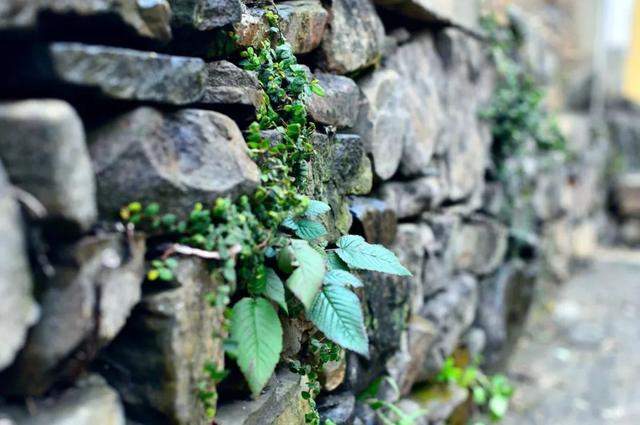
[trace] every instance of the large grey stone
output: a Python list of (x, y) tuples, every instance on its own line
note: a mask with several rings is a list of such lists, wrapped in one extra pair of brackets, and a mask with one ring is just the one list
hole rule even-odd
[(331, 14), (321, 47), (321, 54), (324, 66), (327, 70), (341, 74), (351, 72), (371, 65), (379, 60), (384, 46), (384, 27), (370, 0), (333, 0)]
[(307, 102), (307, 111), (313, 120), (322, 124), (335, 126), (337, 128), (354, 126), (358, 117), (360, 93), (358, 87), (354, 81), (347, 77), (324, 73), (317, 73), (313, 76), (319, 81), (319, 85), (324, 89), (324, 96), (312, 95)]
[[(404, 133), (393, 135), (394, 141), (401, 137), (403, 142), (403, 152), (400, 170), (405, 176), (428, 175), (432, 158), (439, 140), (447, 127), (451, 125), (447, 120), (446, 87), (448, 80), (443, 67), (442, 61), (437, 51), (433, 38), (430, 34), (420, 34), (409, 42), (399, 47), (386, 61), (386, 67), (393, 70), (400, 76), (397, 95), (401, 100), (395, 104), (394, 108), (408, 117), (406, 129)], [(416, 73), (417, 68), (422, 71)]]
[(97, 215), (95, 187), (95, 179), (85, 141), (85, 136), (81, 120), (73, 108), (65, 102), (57, 100), (26, 100), (14, 102), (0, 103), (0, 158), (4, 163), (12, 183), (36, 197), (45, 209), (48, 218), (66, 220), (76, 224), (84, 230), (93, 224)]
[[(120, 28), (131, 31), (136, 35), (161, 41), (168, 41), (171, 37), (171, 29), (169, 25), (171, 10), (166, 0), (52, 0), (5, 0), (0, 5), (0, 29), (9, 30), (34, 30), (39, 21), (48, 19), (52, 15), (59, 19), (64, 18), (69, 19), (73, 18), (95, 23), (109, 19), (114, 29)], [(58, 30), (65, 30), (63, 21), (59, 21)]]
[(41, 318), (29, 333), (26, 344), (4, 376), (11, 385), (0, 388), (3, 393), (15, 395), (41, 395), (55, 383), (72, 379), (95, 357), (97, 350), (112, 340), (124, 325), (133, 307), (140, 298), (140, 286), (143, 281), (145, 245), (142, 237), (126, 240), (122, 235), (109, 234), (95, 237), (87, 237), (72, 246), (58, 248), (54, 262), (54, 276), (40, 287)]
[(27, 258), (26, 245), (23, 234), (22, 222), (18, 203), (13, 196), (3, 168), (0, 163), (0, 235), (0, 250), (2, 254), (0, 258), (0, 333), (4, 342), (0, 346), (0, 371), (8, 366), (13, 360), (17, 351), (21, 348), (24, 343), (28, 329), (38, 318), (39, 309), (33, 298), (32, 291), (32, 278)]
[(481, 1), (477, 0), (375, 0), (376, 5), (382, 6), (384, 8), (399, 12), (408, 18), (423, 21), (437, 25), (453, 25), (460, 26), (468, 30), (476, 31), (479, 30), (479, 23), (481, 12)]
[(261, 106), (264, 101), (264, 93), (255, 74), (241, 69), (235, 65), (225, 60), (207, 63), (208, 75), (204, 93), (200, 103), (218, 105), (224, 105), (247, 106), (256, 110)]
[(218, 303), (212, 307), (207, 300), (208, 294), (224, 297), (221, 280), (211, 275), (203, 261), (191, 259), (179, 260), (175, 273), (175, 280), (171, 286), (155, 282), (150, 284), (161, 287), (148, 288), (123, 330), (102, 354), (103, 374), (121, 395), (131, 417), (143, 423), (208, 424), (203, 405), (198, 398), (196, 389), (205, 376), (204, 367), (210, 362), (218, 371), (224, 368), (222, 341), (227, 336), (222, 326), (224, 304)]
[[(329, 13), (322, 6), (319, 0), (292, 0), (277, 3), (277, 8), (280, 18), (280, 28), (284, 37), (291, 46), (294, 53), (308, 53), (317, 47), (322, 40)], [(234, 25), (235, 32), (239, 38), (237, 43), (241, 46), (250, 46), (259, 47), (261, 42), (268, 38), (270, 26), (264, 14), (264, 9), (259, 7), (244, 8), (240, 21)]]
[(514, 261), (504, 265), (493, 275), (480, 282), (478, 308), (475, 325), (484, 330), (486, 337), (486, 343), (483, 355), (483, 365), (490, 370), (498, 370), (504, 366), (506, 361), (522, 331), (534, 294), (536, 278), (535, 270), (519, 261)]
[(469, 272), (480, 275), (485, 275), (495, 270), (500, 264), (504, 258), (507, 247), (508, 230), (499, 222), (480, 216), (474, 216), (468, 221), (464, 222), (460, 228), (454, 233), (450, 243), (450, 247), (454, 265), (457, 270)]
[(469, 398), (469, 391), (457, 385), (453, 384), (448, 386), (432, 388), (428, 386), (416, 389), (410, 396), (398, 402), (397, 406), (409, 415), (416, 414), (420, 412), (424, 413), (414, 421), (415, 425), (445, 424), (454, 412), (456, 408), (464, 403)]
[(147, 107), (141, 107), (114, 120), (89, 135), (91, 143), (90, 150), (98, 180), (98, 201), (100, 209), (109, 215), (117, 212), (121, 206), (133, 201), (158, 202), (164, 210), (185, 214), (189, 213), (196, 202), (212, 202), (220, 196), (235, 196), (252, 190), (257, 185), (259, 176), (258, 168), (249, 158), (242, 135), (236, 124), (228, 117), (217, 112), (189, 109), (166, 113)]
[(349, 392), (341, 392), (327, 395), (322, 397), (317, 400), (318, 409), (322, 421), (324, 422), (330, 419), (334, 423), (337, 425), (348, 425), (353, 423), (355, 411), (355, 397), (353, 393)]
[(406, 131), (408, 123), (408, 114), (399, 106), (402, 101), (399, 90), (400, 82), (400, 77), (394, 70), (382, 70), (374, 73), (360, 81), (359, 85), (363, 95), (362, 104), (355, 129), (362, 138), (366, 151), (372, 155), (374, 170), (377, 176), (384, 180), (391, 178), (399, 167), (403, 149), (403, 136)]
[(476, 279), (472, 276), (467, 274), (461, 274), (453, 277), (444, 291), (436, 294), (426, 301), (421, 313), (422, 316), (433, 324), (436, 330), (436, 337), (425, 360), (419, 379), (430, 378), (440, 370), (446, 358), (451, 355), (459, 343), (460, 339), (463, 334), (472, 323), (474, 319), (478, 301), (478, 287)]
[(379, 192), (381, 197), (395, 212), (399, 219), (403, 219), (418, 216), (426, 210), (433, 209), (441, 205), (446, 198), (447, 190), (447, 186), (441, 176), (427, 176), (404, 182), (398, 181), (393, 181), (385, 183), (380, 187)]
[(309, 411), (308, 403), (302, 398), (301, 393), (306, 387), (301, 377), (291, 372), (282, 370), (276, 373), (269, 383), (266, 389), (256, 400), (246, 401), (241, 400), (220, 406), (215, 422), (221, 425), (260, 425), (264, 424), (283, 425), (305, 425), (304, 415)]
[(640, 217), (640, 173), (627, 173), (618, 177), (615, 183), (615, 200), (618, 211), (618, 213), (624, 217), (629, 217), (636, 218)]
[(27, 70), (24, 77), (17, 76), (21, 69), (17, 69), (15, 80), (8, 83), (17, 84), (23, 77), (25, 82), (33, 78), (35, 84), (68, 84), (67, 90), (93, 89), (100, 94), (114, 99), (144, 101), (182, 105), (197, 102), (202, 96), (205, 88), (207, 71), (205, 63), (198, 58), (168, 55), (122, 48), (66, 42), (56, 42), (46, 46), (42, 50), (36, 49), (18, 63), (26, 65)]
[(96, 375), (90, 375), (81, 380), (73, 387), (53, 397), (35, 401), (28, 412), (20, 407), (0, 407), (0, 424), (6, 418), (10, 419), (8, 424), (12, 424), (11, 420), (20, 425), (125, 425), (126, 421), (123, 408), (117, 393), (105, 383), (103, 378)]
[(242, 13), (242, 2), (239, 0), (169, 0), (172, 11), (172, 24), (181, 28), (187, 28), (199, 31), (207, 31), (239, 21)]
[(349, 208), (354, 217), (355, 232), (361, 232), (369, 243), (377, 243), (387, 246), (393, 243), (396, 237), (397, 227), (397, 222), (395, 214), (384, 202), (377, 199), (364, 197), (352, 197)]

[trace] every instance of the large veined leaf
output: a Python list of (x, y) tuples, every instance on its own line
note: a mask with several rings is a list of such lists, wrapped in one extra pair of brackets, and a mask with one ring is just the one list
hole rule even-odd
[(359, 278), (352, 274), (347, 271), (343, 270), (336, 269), (334, 270), (329, 270), (325, 275), (324, 280), (325, 284), (336, 284), (346, 286), (358, 287), (362, 287), (363, 285)]
[(234, 305), (231, 323), (230, 336), (237, 344), (236, 359), (239, 367), (247, 381), (254, 397), (258, 395), (273, 373), (278, 362), (282, 348), (283, 333), (280, 321), (274, 307), (265, 298), (253, 298), (245, 297)]
[(327, 268), (330, 270), (339, 270), (350, 271), (346, 263), (333, 251), (327, 253)]
[(319, 215), (324, 214), (330, 211), (330, 206), (323, 202), (315, 200), (310, 200), (305, 213), (307, 217), (313, 218)]
[(369, 357), (368, 340), (363, 320), (362, 311), (358, 297), (346, 287), (338, 284), (326, 284), (317, 295), (311, 308), (307, 313), (308, 318), (323, 332), (326, 337), (343, 347)]
[(275, 271), (270, 268), (266, 268), (266, 284), (265, 291), (264, 295), (270, 299), (278, 304), (284, 311), (288, 313), (287, 304), (286, 305), (284, 285), (282, 281)]
[(280, 269), (286, 272), (289, 268), (287, 262), (293, 267), (295, 267), (286, 282), (287, 286), (292, 292), (302, 303), (306, 310), (310, 308), (316, 295), (320, 289), (326, 269), (323, 256), (309, 245), (307, 241), (296, 239), (292, 239), (290, 246), (281, 251), (278, 260)]
[(367, 243), (361, 236), (355, 235), (347, 235), (340, 238), (337, 243), (338, 248), (336, 252), (341, 259), (351, 267), (358, 269), (363, 269), (405, 276), (410, 276), (411, 274), (399, 261), (393, 252), (381, 245)]
[(315, 221), (306, 219), (296, 220), (297, 229), (296, 227), (295, 231), (296, 235), (301, 238), (307, 240), (314, 240), (320, 237), (325, 235), (327, 232), (325, 227), (322, 223)]

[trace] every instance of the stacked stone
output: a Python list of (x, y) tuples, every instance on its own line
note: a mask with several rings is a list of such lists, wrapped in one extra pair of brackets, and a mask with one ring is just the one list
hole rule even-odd
[[(205, 296), (221, 285), (198, 259), (180, 259), (172, 284), (144, 283), (146, 240), (117, 224), (118, 209), (132, 201), (158, 202), (164, 211), (186, 215), (195, 203), (252, 192), (259, 182), (259, 170), (247, 154), (242, 131), (264, 99), (257, 78), (229, 62), (218, 46), (228, 30), (236, 31), (240, 46), (258, 45), (270, 32), (262, 8), (248, 0), (10, 0), (0, 10), (1, 50), (12, 59), (0, 72), (0, 93), (5, 100), (0, 103), (0, 335), (0, 418), (19, 424), (210, 424), (196, 392), (206, 361), (224, 368), (222, 308), (210, 308)], [(371, 344), (369, 360), (350, 353), (342, 361), (325, 367), (320, 413), (338, 424), (375, 423), (375, 414), (354, 397), (381, 376), (389, 375), (399, 384), (399, 395), (383, 384), (377, 397), (400, 403), (405, 409), (429, 408), (423, 423), (442, 423), (467, 396), (459, 389), (430, 401), (412, 392), (415, 385), (431, 379), (448, 356), (462, 346), (475, 355), (484, 351), (491, 364), (500, 364), (526, 315), (536, 278), (534, 265), (506, 259), (509, 233), (496, 214), (504, 200), (499, 184), (484, 181), (490, 164), (491, 136), (479, 113), (492, 94), (495, 76), (482, 41), (477, 36), (478, 9), (465, 2), (334, 0), (329, 7), (318, 0), (292, 0), (277, 3), (285, 35), (325, 89), (326, 95), (309, 99), (307, 109), (318, 130), (313, 141), (319, 159), (313, 164), (309, 193), (332, 204), (328, 228), (333, 236), (349, 231), (391, 247), (414, 276), (400, 279), (367, 272), (362, 293)], [(600, 164), (584, 159), (572, 170), (557, 168), (557, 175), (544, 175), (536, 191), (536, 215), (555, 248), (566, 262), (575, 254), (573, 239), (563, 240), (563, 233), (591, 219), (599, 207), (594, 175), (583, 174), (583, 163), (595, 174)], [(306, 411), (301, 378), (281, 368), (260, 398), (251, 401), (222, 386), (217, 424), (303, 424)], [(296, 358), (308, 324), (292, 319), (285, 322), (285, 357)], [(568, 117), (576, 152), (589, 149), (591, 138), (582, 117)], [(406, 20), (413, 32), (398, 27), (386, 34), (381, 16), (389, 29)]]

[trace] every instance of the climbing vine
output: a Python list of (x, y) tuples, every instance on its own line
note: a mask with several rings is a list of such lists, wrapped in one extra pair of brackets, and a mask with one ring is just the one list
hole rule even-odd
[[(359, 235), (346, 235), (329, 242), (321, 217), (331, 209), (326, 203), (308, 198), (305, 194), (310, 165), (314, 158), (312, 139), (315, 127), (307, 118), (305, 100), (313, 94), (323, 96), (323, 90), (315, 80), (310, 80), (305, 67), (300, 65), (278, 27), (278, 15), (267, 9), (265, 16), (270, 25), (270, 37), (257, 48), (249, 47), (241, 53), (243, 69), (255, 72), (264, 91), (264, 101), (246, 135), (248, 151), (261, 170), (260, 185), (254, 193), (236, 199), (218, 198), (212, 206), (197, 203), (187, 218), (162, 213), (156, 203), (143, 206), (135, 202), (121, 209), (121, 218), (148, 232), (160, 234), (167, 243), (163, 254), (153, 261), (147, 276), (149, 280), (172, 281), (176, 255), (194, 255), (208, 260), (213, 274), (223, 280), (236, 300), (228, 310), (229, 339), (224, 343), (227, 354), (237, 362), (254, 397), (260, 394), (278, 364), (283, 346), (283, 334), (281, 319), (283, 315), (301, 316), (310, 321), (330, 342), (368, 357), (368, 341), (359, 299), (352, 289), (363, 285), (353, 270), (370, 270), (400, 275), (411, 274), (399, 262), (393, 253), (382, 246), (369, 244)], [(296, 364), (291, 367), (308, 378), (309, 389), (303, 393), (313, 410), (306, 417), (308, 424), (320, 423), (313, 399), (318, 394), (317, 361), (311, 365)], [(215, 385), (226, 374), (208, 363), (204, 369), (210, 381), (201, 383), (199, 393), (208, 414), (215, 415)], [(334, 357), (335, 351), (312, 345), (320, 362)]]

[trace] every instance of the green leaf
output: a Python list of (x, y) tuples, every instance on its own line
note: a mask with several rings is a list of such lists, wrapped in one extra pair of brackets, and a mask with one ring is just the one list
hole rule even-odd
[(340, 270), (349, 271), (349, 269), (345, 262), (334, 252), (333, 251), (327, 253), (327, 265), (329, 270)]
[(409, 276), (412, 274), (403, 266), (402, 266), (396, 256), (389, 250), (381, 245), (368, 244), (361, 236), (355, 235), (347, 235), (340, 238), (337, 243), (338, 248), (336, 252), (341, 259), (347, 263), (350, 267), (387, 273), (403, 276)]
[(282, 341), (283, 333), (280, 321), (274, 308), (269, 301), (263, 298), (251, 298), (245, 297), (234, 305), (230, 333), (231, 337), (237, 344), (237, 363), (248, 383), (254, 397), (258, 395), (273, 373), (278, 362), (282, 347)]
[(271, 268), (266, 269), (266, 281), (265, 296), (277, 303), (284, 311), (288, 313), (288, 310), (285, 298), (285, 294), (284, 285), (282, 281), (275, 271)]
[(315, 200), (310, 200), (306, 210), (305, 215), (310, 218), (313, 218), (319, 215), (325, 214), (330, 210), (330, 206), (323, 202)]
[(346, 286), (358, 287), (362, 287), (363, 285), (359, 278), (348, 272), (344, 270), (329, 270), (325, 275), (324, 280), (325, 284), (336, 284)]
[(306, 309), (310, 308), (316, 295), (320, 289), (324, 275), (326, 270), (323, 257), (320, 253), (315, 250), (305, 240), (292, 239), (290, 247), (290, 251), (294, 258), (293, 266), (297, 266), (286, 281), (287, 286), (292, 292), (302, 303)]
[(362, 311), (358, 297), (344, 286), (333, 284), (326, 284), (316, 296), (312, 306), (307, 313), (308, 318), (323, 332), (326, 337), (343, 347), (368, 357), (368, 340), (363, 320)]
[(296, 221), (291, 217), (286, 217), (281, 224), (281, 226), (282, 226), (289, 229), (294, 231), (298, 229), (298, 225)]
[(502, 419), (507, 412), (509, 404), (509, 399), (505, 397), (499, 396), (495, 396), (490, 399), (488, 407), (491, 414), (495, 419)]
[(310, 241), (318, 238), (322, 236), (326, 235), (327, 231), (323, 224), (312, 220), (302, 219), (296, 221), (297, 229), (295, 229), (296, 235), (303, 239)]

